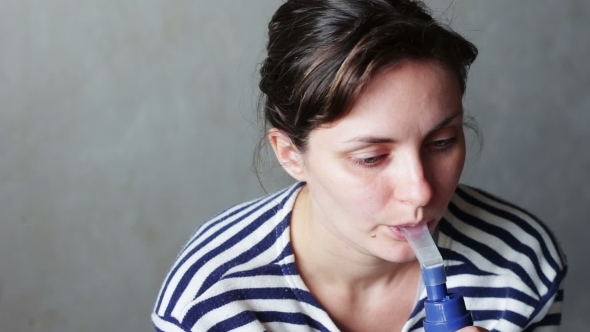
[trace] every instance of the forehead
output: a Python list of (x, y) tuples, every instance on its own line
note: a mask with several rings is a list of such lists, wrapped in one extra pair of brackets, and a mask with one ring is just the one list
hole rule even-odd
[(328, 129), (333, 132), (342, 135), (356, 135), (359, 131), (372, 132), (377, 132), (381, 135), (393, 136), (406, 134), (410, 132), (418, 134), (427, 132), (448, 116), (462, 111), (462, 93), (458, 79), (451, 70), (444, 66), (431, 61), (407, 61), (392, 68), (384, 69), (373, 76), (364, 90), (352, 104), (351, 108), (347, 114), (332, 124), (312, 131), (312, 135)]
[(386, 102), (391, 103), (392, 108), (395, 109), (402, 107), (404, 102), (412, 105), (416, 102), (431, 102), (442, 103), (460, 100), (462, 97), (459, 81), (452, 71), (447, 67), (432, 61), (408, 60), (398, 64), (394, 67), (384, 68), (376, 73), (371, 79), (363, 91), (356, 100), (352, 103), (351, 112), (365, 104), (380, 103)]

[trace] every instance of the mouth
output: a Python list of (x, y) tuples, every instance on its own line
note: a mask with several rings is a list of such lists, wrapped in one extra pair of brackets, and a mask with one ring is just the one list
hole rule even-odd
[(391, 235), (398, 240), (404, 241), (408, 241), (407, 240), (405, 236), (402, 231), (402, 228), (407, 227), (414, 227), (424, 223), (426, 223), (429, 229), (433, 220), (428, 220), (426, 221), (415, 222), (392, 226), (387, 226), (390, 231)]

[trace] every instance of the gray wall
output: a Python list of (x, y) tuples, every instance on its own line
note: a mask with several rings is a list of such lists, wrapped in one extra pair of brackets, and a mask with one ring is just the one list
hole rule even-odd
[[(106, 0), (70, 1), (0, 0), (0, 331), (150, 331), (149, 315), (159, 285), (178, 251), (198, 224), (227, 206), (264, 193), (251, 169), (252, 151), (258, 136), (256, 121), (256, 64), (262, 57), (265, 24), (281, 0), (224, 0), (208, 1)], [(450, 11), (454, 27), (472, 39), (482, 52), (470, 75), (466, 106), (477, 117), (486, 139), (479, 161), (473, 156), (463, 179), (513, 201), (536, 213), (554, 229), (568, 255), (570, 266), (564, 318), (565, 331), (584, 330), (590, 322), (585, 309), (589, 307), (590, 287), (579, 286), (590, 279), (584, 255), (590, 252), (590, 241), (583, 240), (590, 228), (587, 218), (590, 180), (589, 64), (590, 2), (580, 0), (456, 1)], [(266, 175), (267, 190), (276, 189), (289, 181), (283, 175)], [(439, 12), (447, 8), (450, 1), (429, 1)]]

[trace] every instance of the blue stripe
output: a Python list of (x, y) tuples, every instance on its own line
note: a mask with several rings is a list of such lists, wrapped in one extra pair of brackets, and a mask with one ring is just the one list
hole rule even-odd
[(185, 316), (183, 322), (184, 326), (192, 326), (201, 318), (206, 314), (231, 302), (249, 300), (290, 300), (298, 302), (304, 302), (322, 309), (317, 302), (309, 292), (299, 289), (295, 289), (282, 287), (276, 288), (248, 288), (231, 290), (204, 300), (193, 305), (189, 310)]
[(499, 227), (475, 216), (471, 215), (457, 207), (454, 203), (450, 203), (448, 209), (450, 212), (465, 223), (484, 232), (489, 235), (498, 238), (512, 249), (526, 256), (530, 259), (539, 278), (545, 287), (549, 288), (552, 282), (546, 277), (541, 268), (538, 257), (534, 250), (520, 241), (506, 229)]
[(273, 197), (265, 197), (251, 202), (243, 206), (233, 207), (222, 212), (200, 227), (198, 234), (192, 238), (190, 242), (186, 245), (189, 246), (203, 234), (220, 223), (227, 220), (240, 213), (251, 208), (255, 209), (259, 206), (263, 206), (273, 199)]
[(448, 222), (440, 222), (439, 227), (440, 231), (455, 241), (460, 243), (477, 252), (498, 267), (503, 267), (510, 270), (521, 278), (531, 289), (535, 294), (539, 295), (539, 292), (534, 283), (526, 271), (517, 263), (507, 260), (500, 254), (488, 246), (465, 235), (460, 232)]
[[(480, 189), (470, 187), (469, 188), (492, 200), (495, 200), (501, 203), (519, 211), (525, 214), (538, 223), (538, 224), (545, 232), (551, 241), (551, 245), (558, 250), (562, 266), (565, 265), (566, 259), (563, 252), (560, 249), (557, 239), (554, 234), (545, 223), (544, 223), (534, 215), (526, 210), (509, 202), (505, 201), (500, 198), (494, 196)], [(544, 255), (551, 257), (550, 254), (544, 252)], [(545, 241), (540, 242), (545, 244)]]
[[(238, 242), (246, 236), (264, 224), (270, 217), (276, 213), (292, 195), (292, 191), (277, 205), (271, 206), (267, 211), (251, 222), (244, 228), (227, 241), (224, 245), (208, 252), (193, 264), (183, 275), (172, 295), (165, 311), (165, 316), (170, 315), (178, 300), (186, 288), (196, 272), (207, 262), (232, 246), (227, 244), (233, 244)], [(204, 246), (244, 219), (251, 215), (244, 215), (239, 219), (227, 225), (209, 237), (188, 253), (175, 267), (166, 282), (166, 289), (170, 281), (179, 268), (191, 257)], [(296, 190), (295, 186), (291, 191)], [(257, 209), (251, 212), (260, 211)], [(274, 202), (272, 198), (269, 201)], [(161, 293), (163, 298), (164, 292)]]
[(267, 265), (263, 266), (253, 269), (245, 271), (241, 271), (225, 275), (222, 279), (238, 278), (258, 276), (283, 276), (283, 271), (280, 265), (273, 264), (271, 265)]
[(283, 274), (286, 275), (299, 275), (299, 273), (298, 271), (295, 263), (287, 263), (289, 264), (280, 265), (282, 266)]
[(486, 298), (509, 299), (515, 300), (532, 307), (537, 307), (539, 304), (539, 299), (531, 296), (517, 289), (509, 287), (485, 287), (481, 286), (477, 287), (472, 287), (463, 286), (459, 287), (453, 287), (449, 288), (449, 293), (457, 293), (463, 295), (464, 297), (477, 298)]
[[(258, 256), (272, 246), (277, 240), (277, 234), (282, 234), (287, 227), (290, 221), (290, 213), (285, 216), (283, 220), (259, 242), (243, 253), (235, 258), (222, 264), (207, 276), (196, 295), (197, 297), (201, 295), (209, 288), (221, 279), (224, 274), (230, 269), (243, 264)], [(245, 238), (244, 234), (239, 234), (245, 231), (248, 235), (261, 225), (251, 224), (240, 232), (231, 238), (225, 243), (228, 247), (232, 247)], [(276, 211), (268, 210), (262, 217), (264, 221), (266, 221), (276, 214)], [(206, 254), (203, 259), (210, 259)], [(214, 254), (215, 250), (210, 252)]]
[[(304, 185), (301, 183), (297, 183), (297, 184), (279, 191), (265, 198), (254, 200), (242, 207), (238, 206), (228, 209), (220, 213), (210, 221), (205, 224), (202, 232), (198, 232), (201, 234), (205, 232), (219, 223), (230, 218), (239, 213), (251, 207), (257, 208), (259, 206), (263, 206), (270, 201), (279, 197), (287, 192), (289, 192), (288, 196), (291, 196), (292, 192), (297, 189)], [(232, 209), (236, 210), (231, 212), (227, 215), (223, 214)], [(192, 242), (196, 239), (194, 239), (190, 242)]]
[(259, 267), (254, 269), (232, 273), (224, 276), (223, 279), (234, 278), (250, 277), (271, 276), (297, 275), (299, 275), (295, 268), (295, 264), (291, 263), (283, 265), (272, 264)]
[(497, 275), (490, 272), (484, 271), (478, 268), (472, 264), (461, 264), (459, 265), (454, 265), (445, 267), (446, 275), (447, 277), (461, 275), (487, 276), (492, 276)]
[[(456, 192), (462, 199), (471, 204), (487, 211), (502, 218), (512, 221), (514, 223), (524, 231), (534, 237), (538, 242), (544, 257), (555, 272), (561, 270), (560, 265), (553, 258), (547, 247), (547, 245), (539, 232), (535, 229), (534, 229), (530, 223), (515, 215), (506, 211), (487, 204), (471, 196), (459, 188), (457, 188)], [(531, 214), (524, 210), (516, 207), (479, 190), (475, 190), (484, 196), (501, 204), (504, 204), (513, 208), (525, 214), (538, 223), (545, 231), (548, 236), (551, 240), (554, 247), (558, 248), (552, 234), (543, 223)]]
[[(225, 251), (234, 244), (242, 240), (244, 236), (251, 233), (263, 225), (267, 220), (269, 216), (275, 213), (274, 209), (272, 209), (267, 211), (260, 216), (227, 241), (223, 246), (220, 246), (206, 253), (191, 266), (188, 269), (183, 275), (173, 293), (166, 309), (166, 315), (170, 314), (182, 294), (193, 277), (202, 266)], [(207, 243), (201, 243), (200, 245), (191, 251), (191, 253), (186, 256), (187, 259), (192, 256), (196, 252), (200, 250)], [(205, 289), (202, 284), (197, 295), (201, 294)], [(224, 229), (218, 232), (217, 237), (226, 230)], [(211, 279), (211, 274), (206, 278), (209, 279), (209, 283), (213, 282)], [(232, 227), (233, 223), (227, 226), (228, 227)]]
[[(218, 218), (210, 221), (202, 225), (201, 227), (203, 230), (198, 232), (198, 235), (190, 240), (186, 247), (188, 247), (198, 239), (208, 230), (212, 228), (221, 223), (230, 219), (237, 214), (250, 208), (253, 208), (237, 220), (243, 220), (266, 205), (271, 202), (285, 193), (289, 189), (286, 189), (267, 197), (256, 200), (245, 206), (241, 208), (237, 208), (236, 210), (231, 212), (227, 215), (220, 214)], [(215, 238), (215, 234), (204, 240), (208, 243)], [(224, 227), (225, 230), (227, 227)], [(227, 211), (232, 209), (228, 209)]]
[[(207, 238), (198, 246), (194, 248), (188, 253), (181, 260), (176, 262), (176, 264), (172, 269), (165, 281), (154, 312), (159, 312), (164, 296), (171, 280), (182, 265), (193, 255), (199, 250), (218, 236), (235, 224), (250, 216), (251, 213), (258, 211), (258, 209), (253, 209), (250, 213), (245, 215), (222, 228)], [(206, 231), (197, 231), (195, 237), (191, 238), (180, 253), (177, 258), (181, 256), (184, 251), (191, 246), (194, 241), (202, 235)], [(274, 195), (264, 199), (260, 199), (247, 206), (251, 206), (258, 203), (259, 206), (263, 206), (274, 199), (278, 195)], [(220, 220), (208, 222), (200, 226), (200, 229), (205, 228), (209, 229), (209, 223), (218, 224), (226, 219), (220, 219)], [(228, 218), (236, 214), (235, 213), (231, 213)]]
[(445, 268), (446, 273), (446, 277), (463, 275), (482, 276), (495, 276), (494, 273), (487, 272), (480, 269), (473, 265), (469, 264), (464, 264), (462, 265), (457, 265), (449, 266)]
[(224, 332), (232, 330), (256, 320), (263, 323), (272, 322), (278, 322), (308, 326), (323, 332), (330, 332), (327, 328), (317, 321), (307, 315), (300, 313), (290, 313), (271, 311), (263, 311), (259, 312), (245, 311), (218, 323), (208, 330), (212, 332)]
[[(463, 255), (457, 252), (456, 252), (444, 247), (439, 247), (439, 251), (441, 255), (445, 261), (457, 261), (461, 262), (465, 264), (471, 264), (470, 260)], [(447, 221), (443, 219), (442, 218), (437, 227), (440, 229), (440, 224), (447, 223), (449, 222)]]

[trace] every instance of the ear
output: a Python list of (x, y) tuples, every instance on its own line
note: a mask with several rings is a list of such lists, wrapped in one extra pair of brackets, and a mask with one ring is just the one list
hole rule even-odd
[(286, 133), (276, 128), (271, 128), (268, 133), (268, 138), (279, 163), (286, 172), (298, 181), (305, 181), (303, 162), (303, 156)]

